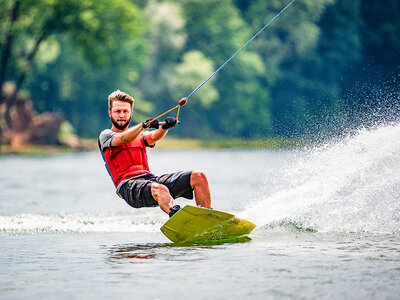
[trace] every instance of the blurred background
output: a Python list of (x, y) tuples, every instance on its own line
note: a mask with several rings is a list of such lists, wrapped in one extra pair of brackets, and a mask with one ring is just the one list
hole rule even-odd
[[(135, 98), (134, 123), (154, 116), (175, 105), (209, 76), (285, 6), (290, 0), (92, 0), (0, 0), (0, 132), (1, 144), (17, 149), (27, 144), (65, 144), (75, 148), (84, 147), (81, 138), (96, 139), (101, 130), (110, 126), (107, 110), (107, 96), (116, 89), (126, 91)], [(298, 0), (211, 80), (191, 97), (187, 105), (181, 109), (180, 119), (183, 125), (175, 129), (172, 135), (202, 139), (223, 138), (262, 139), (274, 137), (297, 138), (306, 136), (339, 134), (353, 127), (384, 121), (396, 121), (399, 115), (400, 45), (400, 3), (396, 0), (318, 0)]]

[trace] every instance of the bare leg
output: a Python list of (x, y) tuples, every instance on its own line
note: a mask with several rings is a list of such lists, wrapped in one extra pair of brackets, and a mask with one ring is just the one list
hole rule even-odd
[(173, 197), (170, 195), (169, 190), (165, 185), (160, 184), (156, 183), (152, 183), (151, 186), (151, 192), (153, 197), (158, 203), (161, 209), (169, 215), (169, 211), (170, 207), (174, 206), (175, 204)]
[(206, 208), (210, 208), (211, 206), (211, 200), (210, 191), (207, 178), (205, 174), (199, 171), (193, 171), (191, 175), (191, 185), (194, 190), (195, 196), (196, 204)]

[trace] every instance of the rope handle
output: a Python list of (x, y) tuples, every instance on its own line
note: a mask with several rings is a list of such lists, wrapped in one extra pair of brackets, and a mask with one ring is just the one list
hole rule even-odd
[[(166, 111), (160, 115), (146, 122), (146, 126), (147, 126), (152, 122), (156, 120), (170, 112), (176, 109), (178, 109), (176, 118), (177, 122), (177, 125), (181, 124), (180, 123), (178, 119), (180, 110), (180, 107), (185, 105), (187, 103), (187, 99), (186, 98), (182, 98), (177, 105), (170, 109)], [(158, 124), (163, 125), (165, 124), (165, 122), (161, 122)]]

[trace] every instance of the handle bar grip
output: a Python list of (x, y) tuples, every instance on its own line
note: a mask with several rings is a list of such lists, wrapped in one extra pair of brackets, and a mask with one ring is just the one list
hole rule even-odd
[[(160, 124), (158, 125), (162, 126), (166, 124), (166, 122), (164, 121), (158, 123)], [(180, 121), (178, 120), (176, 125), (175, 126), (180, 124)]]

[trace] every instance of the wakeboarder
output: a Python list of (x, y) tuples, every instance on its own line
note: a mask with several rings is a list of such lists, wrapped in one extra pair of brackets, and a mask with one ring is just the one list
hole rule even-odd
[[(177, 120), (173, 117), (167, 117), (160, 128), (160, 122), (151, 119), (139, 124), (129, 127), (133, 112), (134, 100), (132, 96), (117, 89), (108, 96), (108, 112), (112, 124), (111, 129), (106, 129), (101, 132), (98, 141), (100, 150), (108, 171), (116, 188), (116, 193), (134, 208), (158, 206), (171, 217), (181, 208), (174, 201), (178, 196), (193, 200), (193, 192), (195, 197), (196, 205), (207, 208), (211, 207), (210, 189), (206, 175), (202, 172), (194, 170), (190, 171), (183, 171), (157, 176), (151, 173), (148, 162), (146, 147), (153, 148), (157, 142), (163, 138), (169, 130), (177, 125)], [(155, 129), (151, 131), (143, 131), (149, 128)]]

